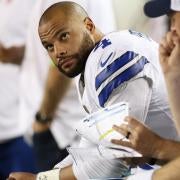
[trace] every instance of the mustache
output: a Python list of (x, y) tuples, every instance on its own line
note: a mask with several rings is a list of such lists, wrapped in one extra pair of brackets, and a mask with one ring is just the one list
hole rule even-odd
[(67, 61), (71, 59), (78, 59), (79, 55), (77, 54), (72, 54), (74, 55), (70, 55), (62, 56), (57, 58), (58, 62), (57, 63), (57, 67), (60, 68), (63, 62)]
[(62, 56), (61, 56), (57, 58), (58, 60), (58, 62), (65, 60), (72, 59), (73, 58), (77, 58), (78, 56), (78, 54), (72, 54), (74, 55)]

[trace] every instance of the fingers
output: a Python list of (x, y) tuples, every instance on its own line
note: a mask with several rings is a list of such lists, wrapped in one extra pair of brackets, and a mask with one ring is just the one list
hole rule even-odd
[(159, 49), (159, 58), (161, 63), (162, 63), (167, 59), (165, 58), (169, 56), (168, 50), (167, 52), (166, 48), (162, 45), (164, 44), (160, 44)]
[(128, 128), (129, 126), (129, 130), (131, 133), (131, 129), (136, 129), (138, 127), (142, 127), (145, 125), (141, 123), (141, 122), (134, 118), (129, 116), (128, 115), (125, 119), (125, 123), (126, 121)]
[(5, 180), (16, 180), (16, 179), (12, 177), (9, 177)]
[(128, 147), (132, 148), (132, 144), (128, 141), (119, 140), (115, 139), (113, 139), (110, 141), (114, 144), (119, 145), (126, 147)]
[(165, 37), (161, 40), (159, 49), (160, 55), (160, 59), (163, 60), (165, 60), (161, 58), (163, 57), (170, 56), (175, 47), (175, 46), (179, 40), (179, 38), (176, 32), (168, 32)]
[[(175, 48), (174, 49), (172, 53), (173, 53), (173, 56), (177, 56), (175, 57), (180, 58), (180, 41), (177, 37), (176, 39), (174, 39)], [(179, 60), (180, 62), (180, 59)]]
[(167, 46), (168, 46), (170, 52), (172, 52), (173, 49), (175, 45), (173, 40), (174, 38), (174, 33), (172, 32), (167, 32), (166, 37)]
[[(136, 137), (136, 131), (141, 128), (144, 128), (144, 125), (140, 122), (134, 118), (129, 116), (127, 116), (124, 121), (126, 123), (121, 124), (120, 126), (114, 125), (112, 128), (116, 131), (123, 135), (127, 138), (129, 139), (131, 135)], [(127, 136), (129, 137), (126, 137)]]
[(162, 64), (165, 60), (166, 62), (167, 56), (168, 58), (171, 54), (175, 46), (174, 41), (174, 33), (172, 32), (168, 32), (165, 37), (161, 40), (159, 48), (160, 57), (160, 61)]
[(16, 180), (15, 175), (16, 177), (16, 173), (11, 173), (8, 178), (7, 180)]
[(125, 136), (127, 136), (128, 133), (130, 129), (129, 128), (126, 124), (122, 124), (121, 126), (113, 125), (113, 129), (119, 133)]
[(167, 41), (167, 37), (165, 36), (161, 41), (160, 43), (160, 47), (164, 50), (163, 53), (164, 51), (163, 55), (170, 55), (171, 54), (172, 48), (170, 46)]

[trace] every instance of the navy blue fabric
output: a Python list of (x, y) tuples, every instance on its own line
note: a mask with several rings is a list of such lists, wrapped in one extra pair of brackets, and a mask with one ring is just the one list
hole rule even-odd
[(139, 165), (140, 168), (146, 170), (150, 170), (155, 169), (153, 167), (146, 163), (147, 164)]
[(40, 133), (35, 133), (33, 137), (34, 149), (37, 159), (37, 166), (39, 171), (46, 171), (52, 169), (56, 164), (64, 159), (68, 154), (67, 150), (65, 149), (60, 149), (53, 136), (50, 130), (45, 131)]
[(144, 5), (144, 12), (147, 16), (152, 17), (157, 17), (167, 14), (171, 12), (170, 6), (171, 2), (170, 0), (152, 0), (148, 2)]
[(131, 51), (127, 51), (126, 53), (122, 55), (109, 65), (102, 71), (98, 74), (96, 78), (95, 83), (96, 90), (100, 87), (103, 82), (114, 73), (121, 68), (126, 64), (128, 63), (135, 58), (138, 54), (135, 53)]
[(36, 173), (35, 160), (34, 153), (31, 147), (24, 141), (23, 137), (18, 137), (0, 145), (0, 180), (5, 180), (11, 172), (17, 172), (22, 171)]
[(115, 89), (119, 86), (126, 81), (130, 80), (132, 78), (138, 74), (138, 73), (142, 71), (146, 63), (148, 63), (148, 60), (144, 57), (142, 57), (139, 61), (130, 67), (129, 68), (118, 75), (107, 84), (102, 90), (99, 94), (98, 97), (100, 106), (103, 107), (104, 107), (104, 105), (113, 91)]

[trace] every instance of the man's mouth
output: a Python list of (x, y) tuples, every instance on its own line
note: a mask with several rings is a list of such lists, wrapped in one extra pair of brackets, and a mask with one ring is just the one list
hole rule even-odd
[(63, 58), (59, 60), (58, 65), (60, 67), (65, 70), (71, 68), (75, 61), (76, 60), (72, 57), (67, 57), (69, 58)]

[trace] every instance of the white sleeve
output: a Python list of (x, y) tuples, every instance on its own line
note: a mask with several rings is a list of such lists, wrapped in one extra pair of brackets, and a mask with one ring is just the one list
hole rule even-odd
[[(72, 165), (73, 170), (75, 177), (79, 180), (83, 180), (88, 179), (88, 177), (83, 167), (83, 164), (78, 164), (78, 167), (77, 165), (74, 161), (72, 156), (70, 155), (68, 155), (65, 159), (56, 165), (55, 165), (54, 169), (55, 168), (61, 169), (66, 167)], [(87, 140), (83, 138), (82, 137), (79, 145), (79, 147), (92, 147), (95, 145), (91, 143)]]
[(74, 175), (75, 175), (76, 179), (81, 180), (85, 180), (89, 179), (87, 174), (86, 173), (84, 169), (83, 164), (79, 165), (78, 166), (74, 163), (72, 167)]
[(138, 173), (134, 175), (128, 177), (127, 180), (152, 180), (153, 171), (154, 172), (156, 170), (152, 169), (154, 170), (150, 170)]
[(110, 105), (123, 101), (124, 101), (128, 102), (129, 106), (129, 115), (133, 116), (134, 117), (143, 122), (145, 121), (147, 114), (149, 106), (151, 100), (152, 88), (152, 82), (150, 82), (150, 79), (142, 77), (137, 79), (131, 80), (125, 83), (114, 91), (109, 99), (106, 104), (107, 105), (105, 106)]
[(93, 146), (95, 145), (86, 139), (82, 137), (79, 144), (79, 147), (83, 148), (84, 147), (85, 148), (90, 147), (88, 148), (93, 147), (95, 147)]
[(54, 166), (54, 169), (58, 168), (61, 169), (73, 164), (73, 159), (71, 155), (68, 155), (66, 158)]
[(122, 176), (129, 174), (129, 167), (123, 164), (125, 163), (120, 160), (121, 159), (108, 159), (96, 156), (98, 157), (94, 158), (91, 159), (77, 164), (74, 163), (73, 166), (73, 171), (75, 175), (78, 180), (95, 179), (109, 179), (113, 178), (113, 179), (117, 178), (117, 179)]

